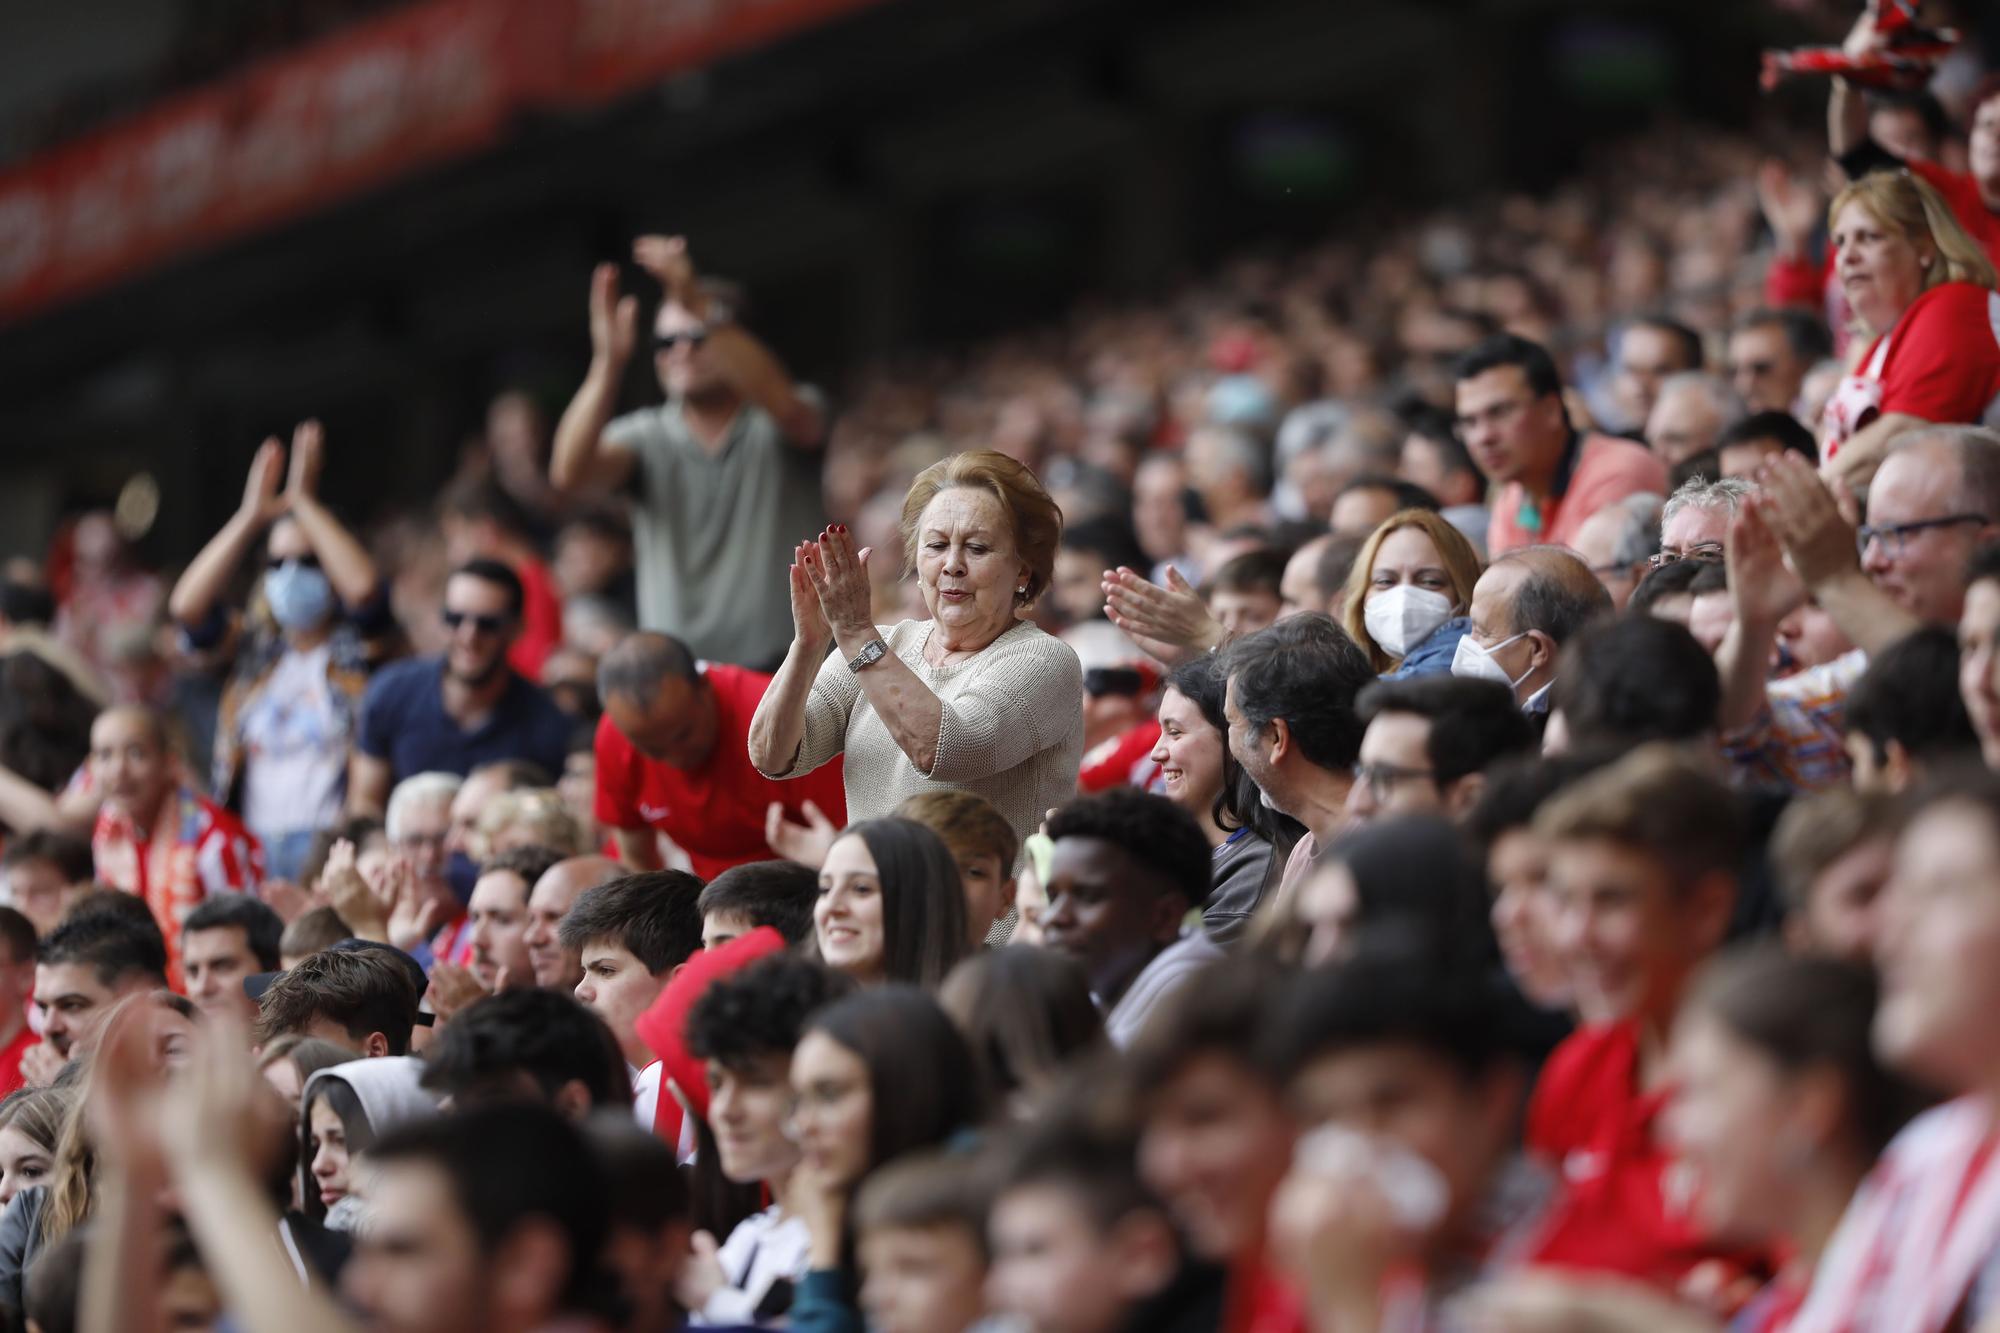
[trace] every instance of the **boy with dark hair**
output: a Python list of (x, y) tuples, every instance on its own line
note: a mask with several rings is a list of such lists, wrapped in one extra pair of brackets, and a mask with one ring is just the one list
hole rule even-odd
[(310, 956), (276, 977), (262, 995), (254, 1039), (260, 1046), (292, 1032), (355, 1048), (363, 1058), (407, 1055), (421, 1000), (420, 971), (409, 957), (387, 946), (368, 945), (357, 948), (331, 948)]
[(782, 1317), (794, 1287), (809, 1269), (810, 1232), (804, 1219), (790, 1210), (790, 1184), (801, 1154), (789, 1130), (793, 1099), (789, 1075), (792, 1051), (812, 1014), (852, 989), (847, 977), (817, 962), (789, 954), (776, 954), (714, 981), (689, 1010), (685, 1028), (688, 1053), (704, 1062), (709, 1094), (707, 1120), (714, 1134), (721, 1175), (738, 1184), (761, 1183), (772, 1200), (771, 1206), (739, 1223), (718, 1248), (715, 1237), (702, 1233), (696, 1237), (696, 1256), (683, 1292), (689, 1307), (709, 1324), (749, 1323)]
[(156, 925), (107, 912), (85, 912), (73, 916), (41, 942), (35, 966), (34, 998), (44, 1014), (44, 1040), (53, 1055), (65, 1059), (88, 1050), (101, 1024), (118, 1001), (129, 995), (166, 987), (167, 957), (165, 942)]
[(306, 957), (353, 937), (353, 931), (334, 908), (329, 906), (311, 909), (297, 917), (285, 927), (280, 939), (279, 970), (289, 969)]
[(696, 904), (702, 919), (702, 948), (715, 949), (761, 926), (768, 926), (780, 932), (788, 946), (797, 946), (813, 934), (813, 910), (818, 894), (818, 871), (793, 861), (762, 861), (736, 866), (722, 872), (701, 891)]
[(462, 1107), (479, 1102), (527, 1098), (546, 1102), (573, 1120), (583, 1120), (600, 1108), (628, 1108), (632, 1090), (617, 1043), (601, 1019), (567, 995), (536, 989), (513, 989), (474, 1002), (453, 1017), (427, 1051), (421, 1085)]
[[(1441, 1306), (1501, 1257), (1495, 1247), (1512, 1228), (1524, 1227), (1546, 1189), (1524, 1189), (1539, 1173), (1507, 1171), (1526, 1070), (1504, 1033), (1500, 998), (1473, 978), (1447, 976), (1395, 947), (1377, 947), (1337, 967), (1295, 977), (1266, 1038), (1271, 1063), (1283, 1072), (1294, 1117), (1305, 1136), (1273, 1209), (1276, 1248), (1307, 1300), (1315, 1327), (1379, 1328), (1392, 1308), (1425, 1325), (1438, 1321)], [(1398, 1176), (1426, 1181), (1431, 1197), (1412, 1199), (1397, 1192)]]
[(246, 1025), (255, 1022), (258, 1008), (242, 988), (243, 978), (279, 968), (284, 923), (268, 905), (249, 895), (232, 893), (209, 897), (186, 918), (181, 927), (182, 970), (186, 993), (197, 1008), (212, 1016), (230, 1013)]
[(1672, 1160), (1660, 1133), (1664, 1047), (1691, 975), (1725, 940), (1736, 903), (1745, 823), (1736, 798), (1691, 754), (1657, 743), (1643, 747), (1560, 793), (1539, 812), (1535, 830), (1549, 842), (1553, 943), (1579, 990), (1579, 1005), (1602, 1019), (1582, 1027), (1555, 1049), (1541, 1073), (1528, 1112), (1525, 1145), (1564, 1181), (1531, 1262), (1671, 1282), (1707, 1260), (1727, 1258), (1698, 1229), (1686, 1199), (1668, 1181)]
[[(1552, 712), (1560, 713), (1572, 747), (1630, 747), (1652, 741), (1694, 741), (1714, 735), (1721, 698), (1720, 682), (1711, 657), (1684, 625), (1651, 614), (1629, 613), (1588, 626), (1563, 650), (1552, 694)], [(1683, 560), (1667, 568), (1694, 567), (1690, 585), (1714, 568)]]
[(1953, 630), (1932, 625), (1915, 631), (1872, 657), (1864, 674), (1847, 696), (1844, 747), (1851, 761), (1853, 786), (1858, 792), (1898, 795), (1909, 791), (1940, 764), (1977, 753), (1979, 742), (1959, 689), (1960, 650)]
[(1228, 638), (1234, 639), (1267, 627), (1277, 619), (1284, 603), (1280, 588), (1290, 551), (1265, 548), (1243, 553), (1225, 562), (1213, 575), (1203, 590), (1211, 616), (1221, 625)]
[(856, 1198), (857, 1252), (864, 1275), (859, 1301), (871, 1327), (882, 1333), (964, 1333), (980, 1322), (986, 1311), (984, 1292), (988, 1261), (984, 1235), (988, 1197), (970, 1156), (938, 1151), (905, 1155), (870, 1175)]
[(691, 1194), (672, 1150), (621, 1116), (593, 1116), (583, 1128), (606, 1172), (608, 1232), (604, 1266), (617, 1275), (627, 1312), (622, 1328), (629, 1333), (677, 1333), (686, 1327), (677, 1297), (690, 1258)]
[(391, 1130), (371, 1146), (370, 1220), (341, 1279), (343, 1294), (381, 1329), (444, 1332), (551, 1327), (603, 1314), (603, 1296), (597, 1285), (608, 1229), (604, 1198), (611, 1187), (606, 1170), (582, 1133), (548, 1107), (520, 1103), (483, 1107), (450, 1117), (418, 1119)]
[(655, 1120), (669, 1109), (662, 1092), (662, 1067), (635, 1026), (673, 974), (701, 945), (700, 880), (685, 872), (668, 870), (629, 875), (583, 892), (563, 919), (558, 932), (561, 946), (580, 955), (585, 976), (575, 989), (575, 997), (604, 1020), (617, 1040), (634, 1080), (634, 1115), (642, 1127), (656, 1128)]
[(1165, 1209), (1139, 1179), (1136, 1138), (1112, 1117), (1081, 1106), (1062, 1108), (1022, 1127), (998, 1148), (988, 1229), (990, 1264), (986, 1293), (996, 1312), (1023, 1322), (1029, 1333), (1121, 1333), (1125, 1330), (1211, 1330), (1219, 1326), (1221, 1285), (1210, 1268), (1183, 1266), (1178, 1238)]
[(1347, 809), (1355, 824), (1377, 817), (1433, 813), (1456, 821), (1469, 813), (1484, 788), (1485, 770), (1499, 758), (1534, 749), (1534, 731), (1516, 704), (1512, 692), (1495, 682), (1442, 674), (1379, 682), (1364, 689), (1357, 699), (1357, 711), (1366, 726)]
[(1071, 801), (1052, 815), (1046, 827), (1053, 849), (1047, 881), (1048, 907), (1040, 919), (1046, 946), (1082, 964), (1099, 1005), (1106, 1010), (1106, 1035), (1122, 1047), (1135, 1037), (1157, 1005), (1223, 954), (1200, 929), (1183, 933), (1183, 920), (1207, 899), (1212, 859), (1206, 839), (1190, 815), (1164, 798), (1125, 787)]

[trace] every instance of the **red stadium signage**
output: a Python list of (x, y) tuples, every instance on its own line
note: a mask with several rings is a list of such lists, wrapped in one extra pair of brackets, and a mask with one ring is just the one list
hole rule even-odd
[(0, 177), (0, 322), (81, 294), (161, 261), (300, 214), (436, 161), (473, 151), (498, 139), (512, 113), (527, 103), (597, 101), (879, 0), (433, 0), (356, 27), (50, 152)]

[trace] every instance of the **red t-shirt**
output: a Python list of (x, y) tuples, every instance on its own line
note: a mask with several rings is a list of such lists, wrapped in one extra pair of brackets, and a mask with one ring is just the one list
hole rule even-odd
[(699, 770), (681, 770), (647, 759), (614, 727), (608, 714), (600, 722), (596, 737), (596, 819), (608, 827), (630, 831), (648, 828), (664, 833), (689, 854), (694, 873), (705, 881), (734, 865), (775, 858), (765, 839), (765, 811), (771, 802), (781, 803), (792, 817), (801, 818), (802, 805), (809, 800), (838, 827), (846, 823), (842, 765), (837, 759), (798, 779), (779, 781), (765, 777), (752, 766), (747, 752), (750, 721), (772, 676), (729, 665), (710, 663), (703, 668), (718, 709), (718, 732), (709, 761)]
[[(1908, 308), (1889, 335), (1889, 347), (1879, 378), (1882, 390), (1881, 413), (1907, 413), (1937, 424), (1980, 423), (2000, 393), (2000, 295), (1970, 283), (1948, 282), (1924, 292)], [(1863, 365), (1874, 355), (1872, 343)]]
[(1079, 777), (1079, 789), (1088, 794), (1119, 786), (1133, 786), (1148, 791), (1159, 778), (1159, 767), (1150, 758), (1159, 741), (1161, 728), (1157, 720), (1149, 720), (1101, 744), (1083, 757)]
[(1690, 1184), (1656, 1134), (1656, 1121), (1668, 1098), (1663, 1091), (1642, 1092), (1639, 1087), (1637, 1026), (1626, 1022), (1581, 1028), (1556, 1048), (1541, 1073), (1528, 1108), (1526, 1147), (1559, 1174), (1561, 1182), (1544, 1227), (1526, 1255), (1530, 1264), (1620, 1274), (1670, 1287), (1698, 1264), (1716, 1259), (1753, 1268), (1747, 1257), (1710, 1242), (1694, 1225)]
[(7, 1096), (25, 1085), (20, 1065), (27, 1050), (40, 1042), (42, 1038), (24, 1021), (15, 1038), (0, 1050), (0, 1097)]
[(1496, 557), (1508, 551), (1535, 544), (1571, 545), (1587, 520), (1600, 511), (1637, 493), (1666, 495), (1669, 472), (1659, 455), (1632, 441), (1596, 434), (1585, 435), (1579, 457), (1564, 495), (1543, 510), (1539, 531), (1521, 523), (1521, 510), (1527, 492), (1518, 481), (1503, 486), (1494, 505), (1486, 542), (1491, 556)]
[(1932, 163), (1910, 161), (1907, 165), (1910, 172), (1934, 187), (1949, 205), (1954, 216), (1996, 266), (2000, 266), (2000, 215), (1987, 205), (1973, 176), (1969, 173), (1954, 172)]
[(532, 682), (539, 684), (544, 661), (563, 641), (563, 620), (562, 603), (551, 572), (545, 563), (531, 555), (513, 566), (523, 585), (522, 629), (509, 651), (507, 658), (509, 665)]

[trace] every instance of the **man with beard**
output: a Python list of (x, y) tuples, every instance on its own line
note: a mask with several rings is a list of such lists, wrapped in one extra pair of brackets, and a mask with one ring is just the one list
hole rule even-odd
[(364, 699), (359, 738), (349, 782), (349, 803), (356, 813), (381, 813), (391, 788), (405, 777), (426, 771), (464, 775), (481, 764), (504, 759), (526, 759), (551, 774), (562, 771), (572, 723), (539, 688), (513, 671), (505, 662), (509, 646), (521, 628), (523, 586), (512, 570), (497, 561), (476, 559), (458, 568), (447, 581), (442, 616), (450, 640), (442, 657), (405, 660), (383, 669), (371, 682)]

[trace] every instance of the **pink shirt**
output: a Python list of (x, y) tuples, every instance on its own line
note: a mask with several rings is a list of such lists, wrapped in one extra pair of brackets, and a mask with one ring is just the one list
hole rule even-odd
[(1490, 556), (1537, 544), (1572, 545), (1578, 532), (1588, 519), (1605, 508), (1635, 494), (1666, 495), (1669, 472), (1663, 460), (1642, 444), (1597, 434), (1585, 435), (1580, 456), (1563, 497), (1546, 503), (1539, 532), (1522, 526), (1519, 515), (1526, 493), (1519, 481), (1506, 484), (1496, 497), (1487, 543)]

